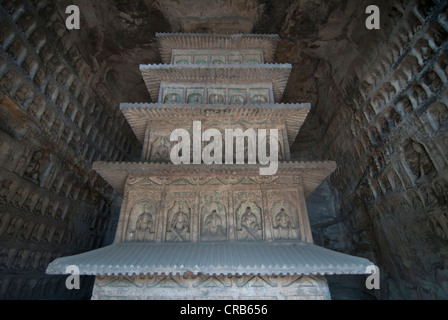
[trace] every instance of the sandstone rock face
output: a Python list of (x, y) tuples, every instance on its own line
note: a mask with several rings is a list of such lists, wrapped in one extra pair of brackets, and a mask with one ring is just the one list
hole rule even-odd
[(365, 9), (371, 1), (292, 1), (225, 1), (209, 7), (221, 6), (222, 10), (205, 9), (205, 0), (189, 6), (177, 1), (76, 1), (81, 11), (81, 30), (65, 29), (65, 8), (72, 2), (39, 0), (17, 1), (9, 0), (1, 2), (0, 41), (0, 129), (0, 265), (1, 273), (0, 296), (6, 298), (54, 297), (89, 298), (92, 281), (87, 278), (82, 291), (63, 290), (65, 278), (43, 276), (44, 267), (55, 258), (93, 249), (110, 242), (121, 199), (91, 168), (92, 161), (132, 161), (138, 159), (141, 146), (118, 109), (119, 103), (152, 101), (138, 70), (138, 64), (162, 62), (155, 44), (154, 32), (238, 32), (275, 33), (281, 35), (275, 61), (292, 63), (293, 69), (282, 102), (312, 102), (312, 108), (291, 150), (292, 160), (336, 160), (339, 169), (307, 200), (314, 241), (330, 248), (368, 258), (379, 266), (381, 273), (381, 290), (369, 290), (351, 280), (334, 283), (333, 298), (374, 297), (381, 299), (410, 298), (418, 299), (447, 298), (448, 286), (448, 216), (448, 165), (447, 16), (447, 3), (442, 1), (376, 1), (381, 13), (381, 30), (365, 29)]

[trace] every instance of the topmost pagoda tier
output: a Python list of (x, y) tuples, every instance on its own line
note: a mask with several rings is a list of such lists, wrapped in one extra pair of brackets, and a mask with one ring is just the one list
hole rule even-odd
[[(227, 59), (221, 61), (224, 63), (273, 63), (279, 37), (275, 34), (208, 34), (186, 33), (156, 33), (156, 36), (160, 50), (162, 62), (166, 64), (174, 64), (179, 62), (184, 64), (183, 57), (185, 51), (189, 50), (187, 57), (193, 51), (198, 57), (202, 53), (206, 55), (212, 55), (216, 54), (219, 60), (223, 53), (227, 53)], [(199, 57), (195, 60), (186, 60), (191, 64), (203, 59)]]

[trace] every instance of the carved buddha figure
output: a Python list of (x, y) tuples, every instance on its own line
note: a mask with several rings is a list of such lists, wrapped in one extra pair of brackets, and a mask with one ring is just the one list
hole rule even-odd
[(243, 229), (244, 235), (245, 233), (244, 238), (248, 240), (257, 240), (258, 238), (256, 233), (260, 227), (257, 217), (251, 210), (251, 207), (247, 207), (246, 210), (242, 216), (241, 221), (242, 231)]
[(40, 173), (40, 162), (43, 157), (43, 153), (40, 151), (36, 151), (33, 156), (26, 170), (25, 171), (24, 175), (34, 180), (38, 181)]
[(212, 212), (207, 216), (205, 220), (204, 233), (206, 235), (212, 239), (216, 239), (220, 238), (225, 235), (224, 229), (222, 225), (222, 221), (221, 217), (217, 214), (216, 210), (212, 210)]
[(178, 212), (174, 214), (170, 224), (171, 230), (173, 232), (173, 236), (174, 236), (173, 240), (177, 240), (184, 241), (186, 240), (186, 236), (185, 234), (189, 232), (189, 218), (187, 214), (183, 211), (183, 206), (180, 206)]
[(170, 151), (168, 146), (166, 145), (169, 144), (169, 143), (166, 137), (162, 137), (157, 140), (156, 139), (155, 147), (155, 151), (153, 156), (153, 160), (158, 161), (169, 161), (170, 159)]
[(144, 211), (138, 218), (136, 224), (136, 240), (138, 241), (142, 241), (149, 240), (149, 235), (153, 226), (153, 219), (149, 209), (149, 205), (145, 205), (144, 207)]
[(257, 104), (267, 103), (267, 99), (266, 96), (265, 96), (261, 94), (255, 94), (252, 98), (252, 103)]
[(275, 219), (277, 224), (276, 227), (278, 231), (278, 235), (277, 238), (280, 239), (289, 239), (293, 236), (292, 231), (292, 224), (290, 216), (286, 213), (284, 208), (281, 208), (280, 212), (276, 215)]
[(245, 104), (245, 99), (242, 95), (238, 94), (234, 94), (236, 95), (232, 95), (231, 98), (230, 104)]
[(209, 98), (209, 103), (212, 104), (220, 104), (224, 103), (224, 97), (220, 94), (211, 94)]
[(170, 93), (165, 96), (164, 103), (180, 103), (181, 98), (179, 94), (174, 93)]

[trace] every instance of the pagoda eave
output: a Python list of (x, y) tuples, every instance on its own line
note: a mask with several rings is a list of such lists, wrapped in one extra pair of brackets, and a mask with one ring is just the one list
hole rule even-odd
[(133, 242), (116, 243), (96, 250), (72, 256), (57, 259), (51, 263), (46, 270), (46, 274), (65, 274), (68, 266), (77, 265), (81, 275), (135, 275), (170, 274), (183, 274), (187, 273), (209, 275), (286, 275), (322, 275), (345, 274), (368, 274), (367, 269), (373, 264), (367, 259), (353, 256), (324, 248), (307, 242), (295, 241), (260, 242), (247, 242), (224, 241), (220, 242), (167, 242), (163, 243)]

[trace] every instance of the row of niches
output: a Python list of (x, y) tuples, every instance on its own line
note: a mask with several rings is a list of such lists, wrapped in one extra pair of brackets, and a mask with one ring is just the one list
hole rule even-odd
[[(411, 217), (415, 218), (415, 215), (411, 214), (413, 212), (420, 214), (424, 214), (424, 219), (425, 227), (441, 240), (448, 241), (448, 216), (447, 212), (448, 206), (448, 183), (446, 179), (442, 178), (438, 178), (430, 183), (424, 184), (417, 188), (409, 188), (406, 192), (394, 193), (381, 197), (381, 201), (372, 202), (369, 206), (370, 215), (376, 217), (387, 215), (388, 217), (401, 216), (403, 220), (412, 225), (416, 225), (414, 221)], [(372, 181), (364, 185), (356, 192), (363, 199), (364, 195), (372, 199), (375, 186), (369, 186)]]
[[(0, 270), (44, 270), (52, 260), (58, 256), (54, 249), (62, 246), (66, 249), (74, 253), (80, 250), (84, 250), (101, 246), (105, 238), (101, 233), (108, 222), (97, 221), (98, 227), (94, 225), (90, 230), (96, 228), (95, 232), (89, 231), (89, 227), (78, 224), (75, 229), (72, 225), (68, 226), (64, 223), (59, 223), (55, 221), (31, 215), (25, 212), (19, 212), (17, 209), (5, 206), (0, 206), (0, 239), (6, 243), (14, 241), (14, 245), (0, 249)], [(32, 248), (39, 247), (38, 251)]]
[(260, 64), (264, 62), (262, 49), (242, 50), (185, 50), (173, 49), (172, 54), (171, 63), (179, 65), (186, 64), (198, 64), (196, 65), (212, 64), (216, 65), (223, 64), (241, 64), (245, 63), (250, 64)]
[(272, 85), (262, 84), (240, 86), (227, 84), (184, 84), (162, 83), (159, 95), (159, 102), (168, 103), (203, 104), (217, 104), (234, 105), (257, 104), (262, 104), (273, 103), (274, 99)]
[[(76, 139), (71, 146), (75, 148), (82, 145), (94, 150), (93, 161), (100, 156), (119, 157), (126, 156), (125, 148), (129, 141), (122, 130), (114, 130), (114, 116), (110, 115), (105, 108), (98, 104), (98, 93), (102, 100), (106, 99), (110, 100), (102, 84), (94, 85), (98, 88), (94, 91), (84, 83), (92, 81), (93, 74), (81, 57), (64, 25), (56, 21), (46, 26), (55, 30), (57, 34), (65, 34), (52, 43), (46, 35), (49, 31), (39, 24), (34, 11), (31, 7), (14, 4), (11, 8), (14, 22), (5, 19), (0, 24), (3, 51), (0, 55), (0, 84), (11, 98), (22, 108), (39, 121), (46, 127), (51, 127), (51, 133), (56, 136), (60, 136), (69, 143), (72, 138)], [(94, 136), (97, 131), (106, 146), (96, 145), (94, 139), (80, 143), (81, 136)], [(51, 4), (46, 4), (45, 12), (49, 12)], [(66, 58), (68, 56), (72, 64), (68, 65)], [(9, 7), (11, 2), (1, 3)], [(56, 49), (56, 44), (60, 44), (62, 48)], [(58, 117), (65, 121), (57, 121)], [(65, 118), (62, 112), (66, 115), (69, 119)], [(94, 119), (101, 119), (97, 123)]]
[[(166, 133), (163, 135), (154, 134), (146, 143), (143, 160), (154, 162), (171, 162), (170, 155), (172, 148), (178, 143), (174, 141), (170, 141), (170, 133)], [(276, 139), (268, 134), (265, 140), (260, 142), (255, 140), (254, 144), (249, 144), (248, 137), (244, 138), (244, 143), (243, 150), (244, 154), (243, 158), (245, 163), (248, 163), (249, 156), (249, 152), (252, 152), (255, 156), (257, 162), (258, 158), (260, 151), (258, 145), (259, 143), (266, 146), (266, 158), (271, 156), (270, 148), (271, 144), (271, 139)], [(289, 148), (285, 139), (284, 132), (280, 129), (278, 129), (278, 140), (277, 138), (278, 153), (277, 160), (281, 161), (289, 159)], [(221, 136), (223, 137), (222, 148), (222, 163), (225, 163), (226, 148), (224, 139), (225, 135), (224, 129), (217, 129), (221, 131)], [(238, 151), (236, 145), (236, 139), (234, 139), (233, 150), (233, 163), (236, 163)], [(193, 143), (190, 143), (190, 163), (193, 163)], [(201, 141), (201, 154), (206, 146), (208, 145), (208, 142)], [(266, 132), (270, 132), (268, 128)], [(214, 149), (212, 155), (214, 157)]]
[(4, 240), (13, 239), (16, 241), (22, 241), (29, 244), (34, 243), (70, 246), (80, 248), (91, 248), (96, 241), (98, 245), (102, 240), (102, 236), (96, 234), (94, 235), (89, 233), (83, 234), (77, 234), (74, 230), (63, 225), (54, 224), (47, 222), (28, 219), (24, 217), (14, 216), (14, 214), (4, 211), (0, 215), (0, 237)]
[[(51, 225), (64, 225), (75, 219), (74, 214), (74, 202), (70, 199), (52, 194), (41, 188), (27, 187), (23, 180), (7, 178), (2, 177), (0, 181), (0, 204), (12, 212), (19, 211), (26, 215), (27, 218), (23, 219), (7, 213), (2, 211), (3, 216), (0, 225), (0, 236), (4, 235), (17, 236), (21, 234), (28, 234), (31, 220), (36, 219), (51, 221)], [(93, 228), (99, 232), (106, 230), (109, 222), (109, 218), (107, 214), (108, 208), (104, 203), (104, 201), (100, 201), (100, 206), (96, 208), (86, 205), (83, 206), (81, 213), (76, 215), (76, 220), (86, 226), (86, 228)]]
[[(34, 240), (30, 239), (26, 248), (8, 246), (0, 249), (0, 270), (13, 270), (17, 271), (30, 270), (45, 270), (50, 262), (59, 257), (61, 255), (55, 251), (55, 247), (59, 247), (58, 242), (63, 244), (66, 248), (72, 244), (72, 248), (78, 247), (70, 253), (75, 254), (80, 248), (85, 249), (96, 248), (101, 245), (103, 239), (99, 236), (80, 235), (75, 235), (72, 231), (68, 231), (64, 234), (57, 234), (64, 239), (60, 240), (56, 239), (56, 234), (54, 233), (59, 231), (56, 228), (49, 233), (44, 230), (43, 232), (42, 239), (36, 240), (40, 242), (34, 245), (29, 242)], [(48, 250), (44, 249), (38, 244), (46, 243)], [(32, 246), (38, 247), (41, 249), (33, 249)]]
[(0, 270), (14, 270), (18, 271), (23, 270), (45, 270), (49, 263), (58, 257), (58, 254), (53, 251), (49, 250), (43, 250), (21, 249), (15, 248), (5, 247), (0, 250)]
[(207, 185), (194, 188), (170, 190), (162, 194), (162, 191), (144, 191), (139, 188), (134, 188), (129, 194), (125, 208), (125, 218), (121, 220), (127, 224), (117, 227), (121, 232), (121, 240), (126, 242), (139, 241), (157, 242), (162, 241), (170, 242), (189, 241), (224, 241), (228, 240), (247, 241), (272, 240), (305, 240), (305, 229), (298, 197), (298, 191), (290, 188), (283, 190), (275, 189), (262, 191), (258, 189), (253, 190), (253, 184), (242, 191), (222, 191)]
[[(41, 273), (37, 275), (28, 273), (19, 275), (15, 274), (8, 274), (3, 277), (0, 288), (0, 299), (34, 299), (38, 300), (47, 299), (52, 299), (64, 297), (68, 299), (85, 299), (89, 297), (91, 293), (85, 294), (91, 286), (91, 283), (94, 279), (82, 276), (80, 278), (80, 290), (67, 290), (65, 285), (66, 277), (62, 276), (48, 276)], [(46, 259), (42, 259), (42, 265)], [(45, 265), (42, 270), (46, 269)]]
[(84, 205), (79, 210), (75, 217), (75, 210), (79, 205), (68, 199), (56, 196), (51, 194), (47, 191), (40, 188), (30, 188), (16, 184), (21, 181), (8, 178), (0, 180), (0, 237), (4, 239), (11, 238), (18, 239), (22, 241), (32, 241), (44, 243), (65, 244), (86, 247), (90, 236), (90, 231), (81, 236), (75, 236), (73, 228), (67, 228), (67, 225), (72, 224), (75, 220), (79, 223), (78, 228), (90, 229), (94, 230), (98, 236), (108, 228), (110, 219), (107, 215), (107, 206), (100, 206), (100, 208)]
[[(12, 70), (6, 70), (4, 74), (0, 74), (0, 85), (9, 95), (17, 105), (26, 110), (31, 117), (39, 123), (51, 134), (59, 138), (75, 150), (77, 150), (87, 158), (96, 159), (100, 157), (120, 158), (125, 155), (117, 146), (122, 142), (127, 144), (126, 136), (118, 131), (114, 132), (113, 125), (113, 119), (104, 113), (95, 112), (99, 110), (95, 104), (89, 105), (93, 109), (87, 108), (82, 111), (76, 103), (70, 101), (70, 96), (62, 91), (58, 91), (56, 83), (49, 81), (46, 86), (45, 94), (39, 93), (29, 80), (27, 80), (23, 74)], [(96, 126), (85, 112), (90, 110), (90, 116), (94, 116), (98, 117), (100, 125)], [(0, 56), (0, 64), (5, 62)], [(46, 99), (46, 95), (52, 98)], [(85, 146), (81, 150), (80, 146)]]
[[(404, 89), (410, 84), (416, 86), (414, 95), (416, 100), (440, 89), (446, 81), (446, 77), (448, 61), (448, 57), (443, 47), (443, 40), (446, 36), (446, 32), (441, 24), (437, 20), (428, 26), (427, 33), (414, 40), (415, 35), (410, 34), (408, 29), (401, 29), (391, 38), (389, 48), (385, 50), (374, 67), (369, 68), (369, 72), (365, 76), (360, 86), (360, 93), (358, 101), (354, 100), (360, 105), (369, 97), (371, 97), (370, 105), (371, 111), (367, 112), (371, 114), (379, 112), (385, 101), (393, 100), (395, 95)], [(412, 21), (416, 25), (421, 25), (420, 21), (414, 17)], [(415, 83), (416, 78), (420, 78), (420, 83)], [(382, 94), (374, 94), (380, 90)], [(391, 67), (396, 64), (399, 67)], [(415, 108), (414, 102), (411, 106)], [(368, 118), (372, 116), (365, 114)]]
[[(81, 177), (67, 171), (67, 168), (44, 149), (32, 150), (23, 144), (11, 139), (6, 139), (7, 135), (0, 135), (0, 164), (5, 171), (2, 171), (0, 182), (0, 202), (21, 205), (38, 201), (42, 201), (42, 196), (35, 195), (32, 201), (26, 198), (32, 196), (30, 190), (36, 190), (36, 186), (46, 190), (46, 192), (52, 193), (54, 199), (58, 197), (64, 198), (68, 200), (78, 200), (90, 202), (96, 202), (98, 199), (89, 198), (88, 189), (83, 186), (84, 183), (92, 183), (95, 181), (88, 181), (89, 177)], [(90, 180), (94, 177), (90, 175)]]
[[(73, 219), (89, 228), (94, 228), (100, 230), (105, 230), (110, 220), (108, 212), (109, 208), (105, 201), (90, 191), (86, 184), (93, 186), (96, 177), (92, 174), (81, 178), (68, 170), (66, 166), (45, 149), (31, 150), (27, 144), (11, 138), (5, 134), (0, 134), (0, 203), (14, 211), (21, 212), (32, 220), (37, 219), (44, 220), (59, 225), (71, 223)], [(6, 227), (4, 223), (0, 225), (1, 233), (10, 228), (11, 232), (10, 236), (17, 234), (13, 229), (19, 230), (26, 221), (17, 220), (14, 226)], [(78, 211), (82, 214), (74, 214), (75, 203), (83, 203), (83, 209)]]
[[(80, 248), (86, 249), (102, 245), (103, 237), (100, 233), (105, 225), (104, 221), (96, 221), (96, 224), (92, 223), (93, 228), (98, 225), (97, 233), (88, 232), (89, 227), (78, 224), (76, 228), (72, 226), (53, 219), (35, 215), (29, 212), (25, 212), (19, 209), (3, 205), (0, 205), (0, 239), (6, 243), (14, 241), (14, 245), (10, 245), (4, 248), (0, 249), (0, 270), (44, 270), (51, 261), (58, 256), (53, 248), (63, 246), (67, 249), (76, 251)], [(39, 250), (32, 249), (37, 246)], [(22, 247), (26, 244), (26, 248)]]

